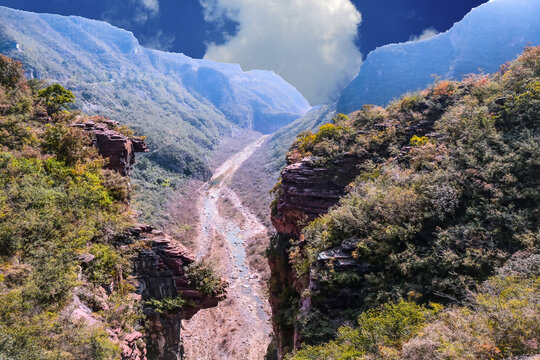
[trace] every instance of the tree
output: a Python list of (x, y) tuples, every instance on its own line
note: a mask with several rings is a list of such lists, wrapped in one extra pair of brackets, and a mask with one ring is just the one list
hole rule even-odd
[(39, 91), (38, 95), (45, 100), (47, 111), (50, 115), (57, 113), (63, 108), (68, 108), (67, 103), (73, 103), (75, 98), (74, 94), (59, 84), (52, 84), (46, 88)]
[(21, 63), (10, 58), (2, 55), (0, 55), (0, 84), (9, 90), (12, 90), (17, 87), (21, 87), (25, 80), (24, 72)]

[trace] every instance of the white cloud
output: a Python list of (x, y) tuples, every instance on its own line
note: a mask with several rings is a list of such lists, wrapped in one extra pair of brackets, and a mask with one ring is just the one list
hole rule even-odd
[(225, 44), (208, 43), (205, 58), (217, 61), (239, 63), (245, 70), (258, 69), (273, 70), (293, 85), (313, 104), (326, 103), (336, 98), (344, 85), (358, 72), (361, 62), (361, 55), (354, 43), (362, 16), (349, 0), (200, 0), (205, 12), (205, 19), (219, 25), (225, 17), (239, 23), (237, 34), (227, 38)]
[(414, 42), (428, 39), (433, 37), (439, 34), (439, 32), (434, 28), (431, 27), (426, 29), (419, 35), (412, 35), (409, 37), (409, 41), (413, 41)]
[(175, 37), (169, 34), (163, 33), (162, 29), (157, 31), (151, 34), (139, 34), (139, 40), (142, 45), (148, 48), (160, 50), (165, 51), (169, 51), (174, 47)]
[(157, 14), (159, 11), (159, 0), (140, 0), (141, 3), (144, 8), (155, 14)]

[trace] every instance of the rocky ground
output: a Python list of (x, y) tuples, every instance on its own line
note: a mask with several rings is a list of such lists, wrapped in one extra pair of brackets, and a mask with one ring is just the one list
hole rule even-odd
[(243, 205), (236, 194), (229, 186), (236, 171), (264, 141), (266, 137), (261, 137), (230, 157), (214, 172), (213, 178), (203, 186), (198, 202), (199, 218), (196, 255), (198, 259), (210, 262), (229, 283), (227, 299), (214, 309), (204, 310), (195, 315), (192, 319), (183, 323), (182, 335), (186, 358), (190, 360), (231, 359), (263, 359), (271, 339), (270, 308), (267, 299), (264, 266), (249, 266), (251, 253), (248, 249), (254, 240), (266, 236), (268, 230), (252, 212)]

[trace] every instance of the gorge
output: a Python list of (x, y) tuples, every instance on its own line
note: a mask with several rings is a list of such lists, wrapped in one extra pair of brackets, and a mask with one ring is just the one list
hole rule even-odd
[[(243, 71), (239, 65), (218, 63), (141, 47), (132, 34), (102, 22), (82, 18), (24, 12), (0, 6), (0, 92), (0, 359), (105, 359), (137, 360), (284, 359), (290, 360), (341, 359), (532, 359), (540, 353), (538, 310), (540, 175), (540, 54), (539, 1), (530, 0), (493, 0), (479, 7), (446, 32), (427, 40), (384, 46), (369, 54), (358, 74), (343, 91), (336, 103), (311, 106), (296, 89), (271, 71)], [(59, 83), (63, 95), (76, 95), (75, 103), (59, 96), (59, 108), (53, 109), (43, 91)]]

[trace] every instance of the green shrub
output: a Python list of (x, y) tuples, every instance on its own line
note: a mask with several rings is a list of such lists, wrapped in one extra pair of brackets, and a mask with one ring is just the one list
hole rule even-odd
[(222, 293), (225, 291), (224, 284), (220, 278), (216, 276), (213, 269), (207, 264), (200, 262), (196, 262), (198, 263), (193, 263), (183, 269), (187, 272), (186, 273), (190, 284), (200, 291), (206, 295), (217, 295)]
[(298, 309), (300, 298), (299, 294), (293, 289), (288, 288), (280, 293), (279, 298), (279, 310), (274, 320), (277, 325), (285, 327), (293, 328), (295, 324), (296, 317), (298, 314)]
[(12, 149), (20, 150), (25, 146), (34, 146), (37, 142), (37, 138), (35, 132), (29, 127), (24, 124), (24, 117), (17, 115), (11, 115), (4, 117), (0, 117), (0, 145)]
[[(383, 355), (395, 353), (402, 343), (413, 337), (424, 327), (425, 323), (441, 310), (441, 306), (435, 305), (431, 308), (418, 305), (411, 301), (400, 300), (396, 303), (388, 303), (361, 314), (358, 320), (359, 328), (341, 327), (338, 331), (338, 335), (336, 339), (322, 345), (314, 346), (305, 346), (299, 351), (288, 358), (297, 360), (350, 359), (356, 359), (366, 355), (371, 355), (377, 358), (388, 358)], [(315, 328), (317, 334), (324, 330), (324, 326)]]
[(90, 262), (86, 271), (89, 280), (98, 285), (108, 285), (112, 280), (119, 279), (123, 268), (127, 268), (129, 265), (124, 257), (120, 254), (118, 250), (109, 245), (96, 243), (91, 245), (88, 252), (93, 255), (94, 259)]
[(317, 310), (312, 310), (314, 311), (304, 312), (300, 311), (296, 319), (295, 323), (297, 327), (297, 331), (301, 334), (302, 341), (307, 344), (316, 344), (321, 342), (330, 340), (334, 334), (334, 330), (331, 326), (329, 317)]
[(150, 306), (158, 313), (170, 312), (174, 312), (180, 310), (186, 304), (186, 300), (182, 299), (179, 295), (175, 297), (168, 297), (161, 299), (151, 299), (145, 302), (146, 305)]

